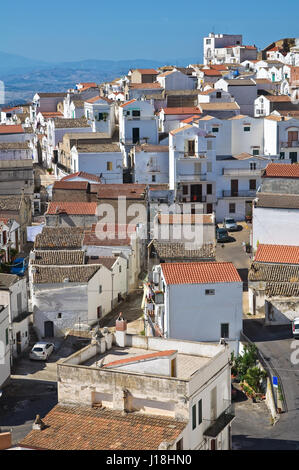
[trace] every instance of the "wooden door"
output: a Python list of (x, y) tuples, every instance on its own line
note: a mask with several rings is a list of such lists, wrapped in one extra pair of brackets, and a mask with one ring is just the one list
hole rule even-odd
[(21, 353), (21, 334), (22, 333), (18, 332), (16, 334), (16, 340), (17, 354), (20, 355)]
[(238, 196), (238, 180), (231, 180), (231, 196), (235, 197)]
[(288, 131), (288, 146), (290, 147), (295, 146), (295, 142), (299, 141), (298, 140), (298, 131)]
[(132, 131), (132, 138), (133, 144), (135, 144), (139, 142), (140, 138), (140, 129), (138, 128), (133, 128)]

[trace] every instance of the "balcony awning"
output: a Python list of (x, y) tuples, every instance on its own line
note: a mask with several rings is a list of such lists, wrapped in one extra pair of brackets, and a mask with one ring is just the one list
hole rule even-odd
[(221, 432), (230, 424), (235, 417), (235, 415), (231, 407), (227, 410), (218, 417), (208, 429), (204, 432), (204, 436), (210, 438), (216, 438), (219, 434)]

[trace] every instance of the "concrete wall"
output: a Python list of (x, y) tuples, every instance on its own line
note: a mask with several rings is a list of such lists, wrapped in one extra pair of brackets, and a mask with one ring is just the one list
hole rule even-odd
[[(0, 311), (0, 388), (9, 381), (10, 375), (10, 356), (9, 333), (9, 316), (8, 309), (7, 307)], [(7, 341), (7, 337), (8, 339), (8, 344)]]
[[(265, 244), (277, 244), (298, 246), (299, 216), (299, 209), (285, 209), (271, 208), (253, 207), (252, 241), (253, 249), (256, 250), (258, 243)], [(292, 230), (286, 230), (286, 227), (292, 227)]]
[[(168, 285), (165, 294), (165, 317), (166, 333), (167, 337), (182, 339), (187, 339), (191, 341), (207, 341), (218, 342), (221, 336), (221, 323), (229, 323), (229, 340), (234, 341), (238, 341), (242, 327), (242, 282), (238, 283), (192, 284)], [(205, 289), (215, 289), (215, 295), (205, 295)]]

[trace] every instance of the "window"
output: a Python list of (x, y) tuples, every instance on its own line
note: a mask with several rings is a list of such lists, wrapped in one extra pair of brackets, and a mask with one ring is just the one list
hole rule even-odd
[(280, 159), (284, 159), (285, 157), (285, 152), (280, 152)]
[(236, 207), (235, 203), (230, 203), (229, 206), (229, 213), (235, 213), (236, 211)]
[(256, 170), (256, 163), (250, 163), (250, 170)]
[(107, 162), (107, 171), (111, 171), (112, 169), (112, 162)]
[(259, 155), (259, 149), (253, 149), (253, 155)]
[(219, 128), (217, 127), (213, 127), (212, 130), (213, 133), (218, 133), (219, 132)]
[(205, 291), (205, 295), (215, 295), (215, 290), (213, 289), (206, 289)]
[(121, 273), (122, 269), (121, 270), (121, 266), (119, 266), (119, 273)]
[(102, 292), (102, 285), (99, 285), (99, 294), (103, 293)]
[(195, 141), (193, 140), (189, 140), (188, 143), (188, 155), (191, 156), (195, 155)]
[(250, 126), (246, 126), (242, 129), (244, 129), (244, 132), (250, 132), (251, 129)]
[(222, 93), (219, 91), (217, 92), (216, 93), (216, 98), (218, 99), (222, 97)]
[(103, 113), (99, 113), (98, 116), (98, 121), (103, 120)]
[(210, 195), (212, 194), (212, 184), (207, 184), (207, 194)]
[(57, 316), (58, 319), (61, 319), (62, 318), (62, 314), (60, 313), (58, 313)]
[(249, 180), (249, 189), (252, 190), (256, 190), (256, 180), (252, 179), (254, 180)]
[(202, 400), (199, 400), (198, 405), (198, 424), (199, 426), (202, 422)]
[(192, 429), (193, 431), (196, 427), (196, 405), (193, 405), (192, 410)]
[(132, 116), (135, 117), (140, 117), (140, 110), (132, 110)]
[(206, 39), (206, 45), (210, 45), (211, 43), (211, 39)]
[(176, 450), (183, 450), (183, 438), (179, 440), (176, 444)]
[(156, 175), (152, 175), (152, 182), (156, 182)]
[(187, 185), (183, 185), (183, 193), (184, 195), (188, 194), (188, 186)]
[(97, 317), (99, 320), (102, 316), (102, 306), (98, 306), (100, 307), (97, 307)]
[(229, 338), (229, 324), (227, 323), (222, 323), (221, 326), (221, 338)]

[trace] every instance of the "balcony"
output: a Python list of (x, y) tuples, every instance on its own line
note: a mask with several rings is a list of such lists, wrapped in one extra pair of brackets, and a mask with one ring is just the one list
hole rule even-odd
[(299, 147), (299, 141), (297, 140), (293, 140), (295, 141), (281, 142), (281, 148), (292, 148)]
[(227, 168), (223, 168), (223, 172), (222, 174), (226, 176), (240, 176), (238, 177), (245, 176), (261, 176), (262, 169), (243, 169), (245, 168), (239, 169)]
[(219, 434), (221, 432), (230, 424), (235, 417), (235, 412), (234, 405), (230, 404), (224, 411), (216, 420), (212, 421), (212, 424), (204, 432), (204, 436), (208, 437), (209, 438), (216, 438)]
[(181, 182), (179, 183), (186, 182), (195, 182), (206, 181), (207, 179), (207, 173), (193, 173), (191, 174), (183, 174), (177, 175), (177, 182)]
[(243, 197), (247, 197), (252, 198), (256, 197), (256, 190), (240, 190), (236, 191), (230, 190), (223, 190), (222, 192), (222, 196), (223, 198), (228, 197), (228, 198)]
[(206, 158), (206, 152), (204, 151), (201, 151), (197, 152), (193, 152), (195, 153), (187, 152), (178, 152), (179, 154), (178, 160), (184, 160), (188, 159), (193, 160), (197, 160), (197, 159), (201, 160)]

